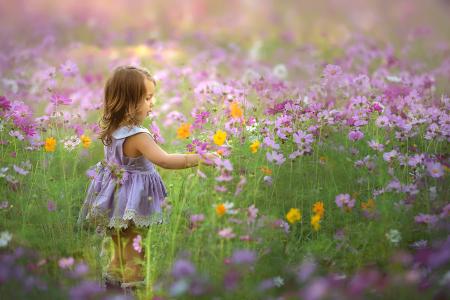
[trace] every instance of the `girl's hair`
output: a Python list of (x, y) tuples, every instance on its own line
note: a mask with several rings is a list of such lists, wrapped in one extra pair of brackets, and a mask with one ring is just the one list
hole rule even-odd
[(101, 129), (100, 134), (100, 138), (104, 145), (109, 145), (112, 140), (112, 133), (122, 125), (139, 125), (135, 117), (138, 109), (138, 104), (143, 100), (146, 95), (145, 79), (151, 80), (156, 87), (156, 83), (151, 74), (146, 69), (132, 66), (121, 66), (115, 69), (111, 77), (107, 80), (104, 91), (104, 104), (103, 113), (99, 125)]

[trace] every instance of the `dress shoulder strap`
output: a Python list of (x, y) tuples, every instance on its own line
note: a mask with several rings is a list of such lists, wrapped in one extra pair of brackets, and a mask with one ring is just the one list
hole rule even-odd
[(142, 132), (148, 133), (152, 138), (154, 138), (153, 136), (147, 128), (140, 126), (131, 126), (133, 127), (122, 126), (112, 133), (112, 137), (116, 139), (123, 139), (125, 138), (136, 134)]

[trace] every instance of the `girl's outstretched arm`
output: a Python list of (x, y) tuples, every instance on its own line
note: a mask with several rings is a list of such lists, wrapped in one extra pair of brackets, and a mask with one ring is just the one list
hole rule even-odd
[[(148, 134), (144, 133), (139, 133), (130, 137), (130, 145), (137, 150), (147, 159), (153, 163), (163, 168), (168, 169), (182, 169), (197, 166), (204, 159), (198, 154), (169, 154), (158, 145)], [(206, 156), (207, 158), (212, 160), (215, 156), (209, 153)]]

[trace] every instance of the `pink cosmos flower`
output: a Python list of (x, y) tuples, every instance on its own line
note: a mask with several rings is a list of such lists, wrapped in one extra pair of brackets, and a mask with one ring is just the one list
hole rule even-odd
[(71, 77), (75, 76), (78, 72), (78, 68), (76, 64), (72, 61), (71, 60), (67, 60), (65, 63), (61, 64), (60, 69), (61, 73), (66, 77)]
[(190, 220), (191, 222), (195, 224), (200, 222), (204, 221), (205, 217), (204, 214), (193, 214), (195, 215), (191, 215)]
[(56, 203), (54, 201), (50, 200), (48, 200), (47, 204), (47, 208), (49, 212), (55, 211), (56, 209)]
[(267, 136), (263, 140), (263, 144), (267, 146), (267, 147), (271, 147), (271, 148), (276, 150), (280, 149), (280, 145), (276, 143), (275, 142), (272, 138)]
[(142, 251), (142, 239), (141, 235), (137, 235), (133, 240), (133, 249), (139, 253), (143, 252)]
[(250, 223), (253, 223), (256, 219), (257, 218), (258, 208), (257, 209), (253, 203), (247, 210), (247, 215), (248, 219), (246, 220)]
[(388, 162), (391, 162), (393, 158), (397, 157), (398, 155), (398, 153), (395, 149), (389, 152), (385, 152), (383, 155), (383, 159)]
[(389, 125), (389, 119), (385, 116), (379, 116), (376, 121), (376, 126), (381, 128), (388, 127)]
[(280, 165), (284, 163), (286, 159), (283, 155), (282, 153), (279, 153), (275, 151), (271, 151), (273, 152), (268, 152), (266, 153), (266, 157), (269, 162), (271, 162), (276, 161), (274, 162), (278, 165)]
[(74, 263), (74, 258), (72, 257), (66, 257), (68, 258), (62, 257), (58, 262), (59, 267), (62, 269), (66, 269), (71, 267)]
[(348, 137), (350, 140), (355, 141), (362, 139), (364, 136), (364, 135), (361, 131), (357, 130), (353, 130), (349, 132)]
[(372, 140), (368, 142), (369, 147), (373, 149), (374, 150), (381, 152), (384, 151), (384, 145), (374, 140)]
[(54, 104), (55, 106), (60, 105), (68, 105), (72, 103), (72, 100), (66, 96), (64, 95), (53, 94), (51, 97), (50, 102)]
[(223, 229), (218, 232), (219, 236), (226, 239), (230, 239), (235, 237), (236, 236), (234, 232), (233, 234), (233, 229), (230, 227), (228, 227)]
[(247, 182), (247, 181), (246, 177), (241, 175), (240, 178), (240, 180), (237, 185), (236, 188), (234, 196), (236, 196), (240, 194), (242, 192), (243, 188)]
[(313, 135), (311, 134), (306, 134), (304, 131), (300, 130), (297, 132), (293, 134), (295, 135), (293, 135), (295, 143), (299, 145), (308, 144), (308, 145), (312, 143), (313, 141)]

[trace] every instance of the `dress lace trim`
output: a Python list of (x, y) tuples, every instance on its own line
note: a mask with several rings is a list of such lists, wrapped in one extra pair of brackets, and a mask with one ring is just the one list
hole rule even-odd
[(132, 209), (126, 209), (122, 217), (120, 216), (114, 216), (110, 218), (103, 212), (100, 210), (93, 207), (87, 215), (86, 214), (85, 220), (92, 222), (97, 225), (101, 227), (116, 228), (124, 229), (128, 228), (129, 221), (133, 221), (136, 227), (147, 227), (151, 225), (158, 224), (162, 224), (168, 221), (164, 218), (164, 214), (161, 212), (154, 212), (149, 215), (142, 215), (138, 214), (136, 210)]

